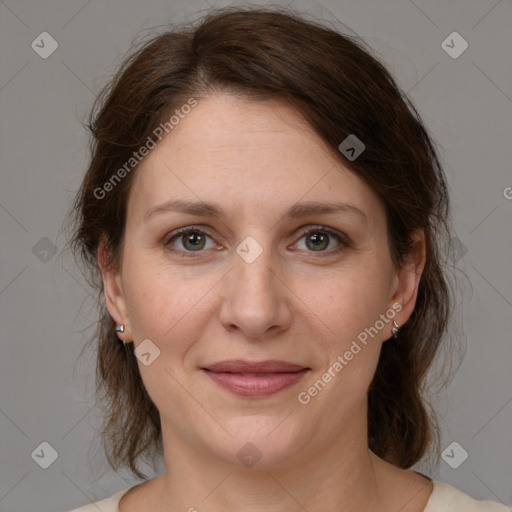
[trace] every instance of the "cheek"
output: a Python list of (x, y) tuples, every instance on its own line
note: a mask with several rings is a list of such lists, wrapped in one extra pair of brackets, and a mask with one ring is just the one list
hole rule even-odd
[[(318, 335), (315, 342), (317, 351), (322, 354), (322, 367), (312, 381), (317, 390), (323, 390), (324, 383), (326, 391), (318, 391), (325, 401), (329, 396), (340, 405), (339, 414), (343, 414), (347, 409), (365, 400), (367, 390), (377, 367), (382, 341), (388, 338), (392, 319), (386, 317), (389, 294), (387, 274), (374, 265), (361, 269), (354, 268), (349, 272), (338, 275), (336, 279), (323, 279), (317, 282), (316, 291), (313, 295), (309, 286), (309, 298), (305, 303), (314, 314), (310, 316), (316, 324), (312, 330)], [(381, 315), (385, 315), (387, 322), (381, 320)], [(318, 405), (322, 403), (320, 398)]]
[(374, 330), (376, 322), (385, 311), (382, 299), (376, 294), (370, 298), (361, 294), (359, 286), (341, 286), (330, 295), (323, 305), (318, 304), (318, 310), (324, 312), (313, 333), (325, 333), (315, 338), (315, 352), (320, 355), (322, 363), (301, 388), (301, 394), (297, 398), (299, 403), (307, 406), (308, 416), (311, 420), (319, 415), (327, 416), (333, 426), (338, 425), (366, 404), (367, 393), (377, 367), (381, 346), (381, 341), (387, 337), (382, 330)]
[[(303, 289), (303, 296), (310, 297), (305, 301), (318, 318), (319, 323), (324, 325), (324, 330), (330, 333), (329, 339), (336, 345), (344, 346), (378, 321), (381, 314), (385, 314), (388, 303), (388, 297), (389, 291), (386, 276), (370, 269), (360, 271), (354, 270), (316, 283), (314, 294)], [(377, 339), (386, 339), (388, 332), (379, 325), (381, 334)], [(321, 282), (323, 286), (317, 286)]]
[(173, 340), (173, 350), (179, 350), (179, 346), (202, 326), (201, 322), (207, 318), (204, 312), (209, 303), (209, 294), (219, 279), (217, 275), (204, 274), (200, 276), (186, 276), (183, 272), (164, 264), (157, 260), (140, 255), (135, 258), (126, 258), (124, 266), (124, 289), (131, 330), (136, 341), (148, 338), (163, 348), (169, 340)]

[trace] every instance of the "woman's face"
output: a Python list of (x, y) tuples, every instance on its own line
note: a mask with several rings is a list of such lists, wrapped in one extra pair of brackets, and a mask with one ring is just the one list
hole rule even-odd
[[(390, 338), (393, 318), (402, 324), (411, 312), (415, 297), (419, 271), (398, 271), (392, 263), (387, 237), (385, 208), (377, 195), (330, 152), (322, 141), (292, 108), (278, 102), (257, 102), (225, 94), (205, 98), (147, 155), (137, 170), (129, 198), (121, 269), (118, 274), (104, 271), (107, 307), (115, 320), (127, 326), (122, 339), (133, 340), (140, 356), (138, 363), (145, 386), (160, 414), (165, 439), (240, 465), (246, 455), (260, 457), (258, 464), (289, 464), (333, 446), (348, 435), (366, 442), (366, 393), (375, 371), (382, 342)], [(298, 373), (277, 371), (256, 375), (240, 367), (230, 367), (236, 374), (206, 370), (216, 363), (232, 360), (255, 362), (277, 360), (307, 369)]]

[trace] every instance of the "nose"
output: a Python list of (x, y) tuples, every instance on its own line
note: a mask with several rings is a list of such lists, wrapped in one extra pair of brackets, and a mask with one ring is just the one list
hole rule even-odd
[(288, 329), (292, 321), (292, 314), (290, 306), (291, 292), (287, 286), (284, 276), (280, 276), (276, 265), (272, 265), (272, 259), (270, 251), (264, 251), (256, 260), (249, 263), (235, 253), (233, 259), (234, 267), (223, 280), (222, 299), (219, 317), (224, 328), (229, 331), (239, 331), (248, 338), (257, 339), (273, 336)]

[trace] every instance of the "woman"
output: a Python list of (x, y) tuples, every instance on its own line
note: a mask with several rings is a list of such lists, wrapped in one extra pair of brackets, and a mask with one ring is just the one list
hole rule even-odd
[(508, 510), (500, 504), (476, 501), (452, 487), (408, 469), (428, 453), (438, 434), (421, 389), (441, 342), (450, 314), (449, 290), (438, 248), (448, 229), (449, 207), (445, 179), (432, 143), (418, 115), (383, 66), (351, 38), (279, 10), (229, 9), (215, 12), (188, 30), (167, 32), (151, 40), (126, 61), (102, 97), (90, 123), (94, 141), (91, 163), (76, 200), (75, 250), (86, 263), (104, 300), (98, 331), (98, 378), (106, 408), (104, 435), (106, 453), (113, 468), (126, 466), (142, 478), (137, 462), (164, 453), (165, 473), (79, 510), (122, 511), (230, 510), (479, 511)]

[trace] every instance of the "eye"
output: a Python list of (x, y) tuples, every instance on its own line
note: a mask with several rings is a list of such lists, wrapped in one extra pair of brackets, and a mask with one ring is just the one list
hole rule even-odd
[(337, 252), (349, 245), (347, 239), (340, 233), (338, 233), (330, 229), (321, 227), (323, 228), (314, 228), (307, 231), (295, 245), (296, 248), (310, 252), (323, 252), (332, 253)]
[[(322, 226), (313, 228), (305, 232), (299, 240), (292, 247), (292, 251), (297, 249), (309, 252), (327, 253), (326, 255), (337, 253), (350, 245), (348, 237), (343, 234), (328, 228)], [(174, 231), (163, 245), (171, 252), (185, 257), (195, 255), (192, 253), (199, 253), (209, 249), (221, 248), (215, 242), (210, 235), (201, 229), (193, 227), (184, 227)]]
[(195, 252), (200, 252), (205, 249), (211, 249), (215, 248), (215, 243), (207, 233), (199, 229), (186, 227), (176, 230), (171, 238), (168, 239), (165, 245), (172, 252), (181, 253), (185, 256), (186, 253)]

